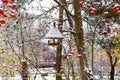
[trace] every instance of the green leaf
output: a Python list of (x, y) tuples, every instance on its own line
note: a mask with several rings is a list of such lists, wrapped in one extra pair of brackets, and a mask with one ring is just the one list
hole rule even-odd
[(80, 75), (76, 72), (75, 72), (71, 75), (77, 77)]

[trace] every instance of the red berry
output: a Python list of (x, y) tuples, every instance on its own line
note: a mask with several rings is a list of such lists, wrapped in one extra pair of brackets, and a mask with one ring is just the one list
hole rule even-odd
[(81, 7), (83, 5), (84, 1), (80, 1), (79, 6)]
[(90, 9), (95, 12), (96, 12), (96, 9), (94, 8)]
[[(14, 10), (10, 10), (10, 12), (15, 14), (15, 11)], [(9, 14), (9, 11), (8, 12)]]
[(89, 10), (92, 10), (93, 8), (94, 7), (90, 7)]
[(117, 5), (113, 5), (115, 6), (111, 9), (114, 11), (117, 11), (120, 7), (120, 6), (116, 4)]
[(8, 0), (2, 0), (3, 3), (7, 4), (8, 2)]
[(106, 22), (105, 18), (104, 20), (103, 18), (102, 22)]
[(72, 31), (74, 29), (72, 27), (68, 27), (70, 28), (68, 29)]
[(45, 47), (42, 51), (46, 51)]
[(89, 11), (91, 12), (88, 14), (93, 15), (96, 13), (94, 11)]
[(83, 55), (79, 54), (77, 56), (79, 59), (83, 57), (81, 56)]
[(89, 10), (96, 12), (96, 9), (92, 7), (90, 7)]
[(74, 55), (70, 53), (66, 55), (71, 56)]
[(12, 18), (16, 18), (16, 14), (15, 13), (11, 13), (10, 11), (10, 15)]
[(3, 16), (5, 18), (7, 18), (8, 17), (6, 13), (4, 13)]
[(108, 16), (109, 14), (109, 12), (107, 11), (103, 13), (105, 14), (103, 15)]
[(91, 4), (87, 4), (86, 7), (87, 8), (89, 9), (91, 6)]
[(74, 54), (74, 52), (72, 51), (69, 52), (72, 54)]
[(92, 5), (95, 7), (97, 4), (97, 2), (93, 2)]
[(11, 0), (11, 2), (15, 2), (15, 0)]
[(0, 19), (0, 24), (5, 24), (6, 22), (6, 20), (2, 19)]
[(16, 8), (16, 4), (14, 3), (12, 4), (8, 4), (9, 8)]
[(16, 8), (16, 4), (14, 2), (12, 5), (12, 8)]
[(109, 28), (111, 27), (110, 24), (106, 24), (106, 27)]
[(0, 14), (3, 15), (4, 13), (4, 11), (1, 7), (0, 9)]
[(116, 14), (120, 15), (120, 10), (116, 12), (118, 13)]
[(108, 33), (107, 31), (102, 31), (102, 35), (106, 36)]

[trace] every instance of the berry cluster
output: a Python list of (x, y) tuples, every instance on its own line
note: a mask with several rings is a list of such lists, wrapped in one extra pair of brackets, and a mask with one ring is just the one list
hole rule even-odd
[(0, 6), (0, 13), (1, 19), (0, 20), (0, 24), (6, 24), (7, 19), (10, 18), (16, 18), (16, 14), (14, 10), (16, 7), (17, 6), (14, 0), (2, 0), (2, 4)]

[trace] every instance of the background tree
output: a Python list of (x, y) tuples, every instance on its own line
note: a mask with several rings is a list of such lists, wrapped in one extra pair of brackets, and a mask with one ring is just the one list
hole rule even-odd
[[(35, 14), (31, 13), (29, 13), (28, 9), (36, 9), (35, 11), (40, 9), (43, 10), (39, 4), (40, 8), (33, 7), (29, 6), (33, 1), (33, 0), (24, 1), (18, 0), (14, 2), (14, 0), (12, 3), (12, 0), (11, 1), (5, 0), (6, 1), (2, 3), (2, 6), (4, 13), (7, 13), (5, 17), (4, 15), (6, 14), (1, 14), (2, 16), (2, 18), (6, 18), (6, 22), (5, 20), (4, 23), (0, 23), (2, 27), (1, 28), (1, 35), (2, 39), (1, 41), (6, 45), (1, 47), (3, 47), (3, 51), (8, 54), (8, 56), (12, 56), (13, 58), (13, 60), (12, 60), (8, 57), (8, 62), (10, 63), (7, 63), (4, 65), (13, 64), (12, 61), (17, 62), (17, 64), (13, 65), (16, 68), (12, 68), (13, 71), (18, 72), (21, 74), (23, 80), (28, 80), (29, 70), (28, 72), (29, 67), (31, 69), (35, 68), (37, 70), (35, 75), (36, 77), (38, 71), (40, 75), (42, 73), (38, 70), (39, 64), (40, 61), (45, 60), (43, 56), (45, 56), (42, 54), (46, 52), (45, 51), (52, 55), (53, 59), (51, 58), (51, 60), (55, 60), (55, 55), (54, 51), (51, 51), (46, 44), (41, 41), (44, 37), (45, 36), (46, 28), (50, 22), (49, 22), (51, 19), (52, 18), (39, 14), (39, 16)], [(8, 3), (10, 3), (10, 6), (7, 6)], [(5, 11), (7, 8), (9, 12)], [(13, 3), (14, 5), (16, 7), (13, 7)], [(41, 17), (44, 17), (44, 19), (42, 18), (41, 20)], [(27, 8), (28, 6), (31, 8)], [(9, 71), (8, 69), (9, 72), (11, 69), (11, 67)], [(16, 69), (18, 70), (15, 71), (15, 69)], [(7, 66), (8, 68), (10, 67), (8, 66)], [(44, 55), (47, 56), (49, 55)], [(50, 59), (46, 59), (49, 60), (50, 60)], [(10, 15), (9, 13), (10, 11)], [(45, 13), (47, 13), (46, 11)], [(7, 19), (6, 17), (7, 15)], [(20, 68), (17, 68), (18, 67)]]
[[(80, 66), (80, 72), (81, 70), (83, 73), (82, 75), (80, 75), (85, 77), (81, 79), (85, 80), (84, 79), (86, 76), (86, 71), (84, 75), (84, 73), (84, 71), (83, 72), (85, 64), (86, 66), (87, 64), (88, 63), (84, 64), (86, 62), (86, 58), (84, 57), (84, 53), (81, 52), (81, 49), (85, 49), (83, 47), (83, 43), (86, 43), (83, 41), (87, 41), (83, 39), (84, 35), (82, 35), (88, 33), (83, 30), (85, 29), (89, 30), (85, 27), (83, 27), (82, 21), (86, 22), (87, 24), (91, 26), (92, 27), (88, 29), (91, 29), (90, 33), (87, 34), (92, 36), (91, 41), (92, 39), (92, 69), (95, 69), (93, 68), (94, 66), (94, 56), (93, 58), (94, 54), (94, 47), (96, 42), (98, 42), (95, 40), (101, 40), (106, 41), (107, 43), (108, 39), (111, 43), (111, 37), (113, 33), (113, 28), (109, 28), (114, 25), (112, 24), (119, 23), (119, 18), (118, 18), (120, 14), (119, 13), (119, 1), (114, 1), (110, 0), (110, 2), (100, 0), (86, 1), (83, 0), (77, 1), (74, 0), (73, 2), (69, 1), (64, 1), (65, 3), (63, 6), (59, 1), (55, 0), (54, 0), (58, 5), (64, 7), (62, 8), (66, 11), (66, 15), (70, 26), (74, 28), (75, 33), (73, 33), (73, 35), (75, 39), (76, 45), (78, 52), (82, 54), (83, 58), (80, 62), (81, 63)], [(72, 8), (73, 6), (72, 10), (73, 8), (73, 13), (70, 13), (68, 9), (71, 3), (72, 5), (73, 3)], [(109, 43), (106, 45), (110, 44), (111, 47), (113, 46), (111, 45), (113, 44)], [(81, 16), (81, 11), (84, 14), (82, 15)], [(107, 37), (107, 41), (105, 40), (104, 39), (104, 38), (106, 39)], [(111, 53), (107, 53), (110, 55), (111, 55)], [(108, 49), (112, 50), (112, 48), (111, 48)], [(99, 44), (99, 45), (103, 46), (100, 44)], [(112, 67), (111, 70), (113, 70)], [(110, 33), (112, 34), (108, 34), (109, 33)], [(116, 59), (115, 62), (116, 64)], [(83, 59), (83, 63), (82, 61)], [(103, 44), (104, 46), (104, 43)], [(114, 63), (114, 60), (113, 61)]]

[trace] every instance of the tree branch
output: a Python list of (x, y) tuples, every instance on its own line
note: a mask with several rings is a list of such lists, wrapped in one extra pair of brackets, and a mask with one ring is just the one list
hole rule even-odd
[(65, 4), (61, 4), (59, 1), (55, 0), (54, 0), (57, 4), (63, 8), (73, 19), (74, 17), (74, 15), (69, 12), (67, 8), (66, 10)]

